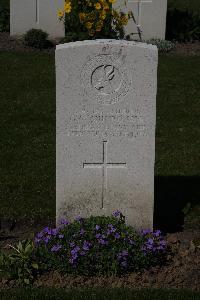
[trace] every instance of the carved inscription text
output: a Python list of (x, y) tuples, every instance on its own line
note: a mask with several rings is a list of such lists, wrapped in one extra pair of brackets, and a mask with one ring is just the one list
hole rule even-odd
[(72, 114), (69, 118), (66, 123), (66, 131), (68, 136), (84, 136), (82, 135), (95, 136), (107, 137), (118, 136), (123, 136), (131, 138), (143, 135), (147, 135), (147, 127), (145, 123), (142, 115), (138, 112), (134, 112), (127, 109), (120, 109), (118, 110), (113, 110), (109, 112), (101, 112), (93, 110), (91, 111), (85, 111)]

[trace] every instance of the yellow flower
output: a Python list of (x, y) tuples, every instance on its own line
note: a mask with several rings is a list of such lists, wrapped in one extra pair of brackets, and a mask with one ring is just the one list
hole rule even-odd
[(96, 32), (100, 32), (102, 29), (103, 25), (103, 21), (101, 20), (97, 22), (96, 25)]
[(95, 5), (95, 7), (98, 11), (99, 10), (101, 9), (101, 5), (98, 1)]
[(106, 12), (104, 11), (102, 11), (99, 15), (100, 19), (105, 20), (106, 16)]
[(96, 28), (96, 32), (101, 32), (102, 28), (103, 27), (97, 26)]
[(67, 13), (70, 13), (72, 9), (71, 4), (71, 2), (67, 2), (69, 3), (65, 3), (64, 7), (64, 11)]
[(58, 16), (58, 17), (62, 18), (64, 16), (64, 12), (60, 9), (59, 9), (57, 14)]
[(116, 3), (116, 0), (109, 0), (109, 3), (113, 3), (112, 4)]
[(85, 25), (87, 29), (91, 29), (93, 25), (93, 23), (91, 22), (87, 22)]
[(85, 13), (84, 13), (79, 13), (79, 18), (82, 23), (85, 19), (86, 15)]
[(108, 5), (107, 4), (102, 8), (106, 11), (110, 11), (108, 10), (110, 9)]
[(121, 15), (121, 21), (122, 25), (127, 25), (128, 21), (128, 17), (125, 16), (127, 15), (123, 15), (122, 17)]
[(94, 36), (95, 32), (93, 29), (89, 31), (89, 35), (92, 36)]

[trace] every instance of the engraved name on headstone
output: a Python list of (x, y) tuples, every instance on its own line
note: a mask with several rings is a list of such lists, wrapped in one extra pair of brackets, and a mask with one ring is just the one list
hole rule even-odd
[(71, 43), (57, 46), (56, 55), (57, 118), (57, 139), (56, 143), (57, 151), (56, 179), (57, 183), (57, 197), (56, 201), (57, 211), (57, 222), (61, 218), (66, 217), (70, 220), (79, 215), (84, 217), (92, 215), (109, 215), (118, 208), (127, 217), (127, 222), (137, 228), (152, 227), (153, 223), (154, 181), (155, 135), (156, 105), (157, 73), (157, 50), (155, 46), (125, 41), (105, 40), (96, 40)]

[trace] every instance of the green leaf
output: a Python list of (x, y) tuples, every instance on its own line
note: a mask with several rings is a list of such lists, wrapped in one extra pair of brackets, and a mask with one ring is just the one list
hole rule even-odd
[(38, 270), (38, 268), (39, 268), (37, 263), (33, 263), (32, 266), (33, 268)]
[(29, 284), (30, 284), (30, 280), (26, 278), (25, 280), (24, 278), (24, 283)]

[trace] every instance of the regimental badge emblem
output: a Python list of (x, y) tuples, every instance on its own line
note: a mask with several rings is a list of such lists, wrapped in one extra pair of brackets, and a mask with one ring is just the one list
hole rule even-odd
[(84, 95), (95, 98), (98, 103), (105, 104), (112, 104), (116, 103), (125, 96), (128, 92), (131, 84), (130, 77), (128, 73), (120, 60), (115, 55), (109, 54), (101, 54), (103, 55), (98, 55), (88, 61), (83, 68), (81, 75), (81, 80), (84, 90)]

